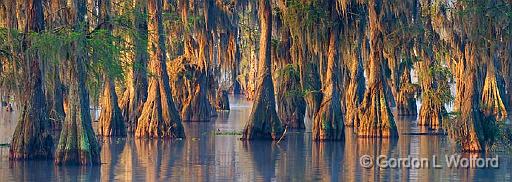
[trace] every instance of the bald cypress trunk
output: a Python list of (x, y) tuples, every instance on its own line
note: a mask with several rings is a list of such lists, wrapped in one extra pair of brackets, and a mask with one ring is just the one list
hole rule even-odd
[(48, 92), (46, 97), (47, 101), (47, 107), (49, 110), (49, 114), (50, 118), (51, 128), (55, 130), (60, 130), (65, 117), (64, 106), (64, 86), (60, 78), (60, 75), (59, 66), (55, 65), (48, 71), (52, 71), (50, 79), (52, 79), (53, 88), (52, 89), (48, 89), (49, 93)]
[[(434, 67), (436, 63), (435, 57), (433, 54), (437, 51), (435, 45), (436, 42), (440, 41), (436, 33), (433, 29), (431, 15), (428, 13), (422, 23), (425, 28), (425, 34), (418, 40), (418, 44), (415, 48), (419, 50), (419, 57), (423, 60), (418, 63), (418, 70), (421, 80), (421, 99), (422, 103), (419, 114), (418, 125), (423, 126), (427, 126), (433, 129), (437, 129), (441, 128), (443, 119), (445, 115), (446, 111), (444, 104), (439, 98), (439, 92), (442, 91), (440, 86), (448, 83), (447, 77), (430, 71), (431, 67)], [(431, 2), (427, 1), (428, 5), (422, 5), (429, 7)]]
[[(46, 97), (47, 106), (51, 123), (51, 128), (54, 130), (60, 131), (63, 122), (65, 117), (64, 107), (65, 87), (63, 82), (61, 78), (62, 68), (60, 64), (53, 61), (47, 61), (44, 65), (44, 71), (43, 80), (46, 80), (47, 84), (44, 85), (44, 89)], [(66, 17), (66, 12), (61, 10), (66, 7), (66, 2), (63, 0), (49, 0), (43, 5), (45, 8), (45, 12), (47, 12), (46, 19), (46, 25), (48, 30), (56, 29), (67, 25), (67, 20), (62, 17)], [(65, 56), (59, 55), (56, 59), (62, 58)], [(53, 12), (49, 17), (48, 12)]]
[(507, 114), (507, 110), (505, 106), (505, 90), (504, 85), (500, 84), (498, 77), (501, 75), (496, 72), (500, 69), (496, 67), (496, 59), (493, 51), (489, 57), (484, 84), (483, 87), (482, 98), (481, 102), (484, 114), (487, 116), (495, 117), (495, 119), (500, 120), (504, 119)]
[(397, 98), (397, 107), (398, 115), (407, 116), (415, 116), (419, 113), (417, 111), (416, 100), (414, 95), (415, 93), (415, 89), (413, 85), (412, 86), (411, 78), (410, 69), (407, 65), (402, 65), (401, 76), (399, 86), (399, 92)]
[(340, 29), (339, 28), (340, 25), (335, 25), (331, 28), (328, 55), (326, 81), (322, 89), (323, 95), (323, 100), (319, 110), (315, 115), (312, 131), (313, 140), (342, 140), (344, 137), (344, 118), (341, 111), (341, 96), (338, 83), (338, 65), (341, 61), (338, 59), (338, 42)]
[(382, 28), (386, 25), (382, 21), (382, 17), (385, 16), (385, 9), (382, 3), (377, 3), (376, 0), (371, 0), (368, 2), (370, 41), (369, 74), (369, 85), (365, 93), (359, 112), (360, 124), (357, 129), (357, 135), (361, 137), (380, 137), (384, 138), (393, 137), (398, 137), (398, 133), (394, 118), (388, 105), (385, 89), (385, 79), (383, 73), (383, 51), (384, 41)]
[(260, 49), (259, 56), (260, 60), (259, 71), (260, 75), (258, 78), (258, 82), (259, 86), (257, 88), (255, 101), (253, 105), (252, 111), (248, 121), (247, 121), (243, 131), (243, 135), (242, 139), (247, 140), (262, 139), (279, 140), (283, 132), (283, 128), (280, 120), (277, 114), (275, 106), (274, 86), (273, 85), (271, 73), (271, 35), (272, 29), (271, 4), (270, 0), (259, 0), (259, 12), (261, 32), (260, 39)]
[[(117, 93), (116, 95), (114, 81), (110, 73), (104, 70), (104, 90), (102, 98), (101, 106), (102, 110), (100, 115), (98, 129), (98, 135), (103, 136), (126, 136), (126, 130), (123, 118), (119, 107)], [(101, 28), (106, 30), (110, 35), (112, 32), (112, 27), (110, 15), (111, 11), (111, 4), (110, 0), (98, 0), (100, 15), (99, 15)]]
[(147, 71), (148, 51), (147, 53), (148, 43), (148, 28), (146, 16), (147, 14), (147, 5), (146, 0), (136, 0), (134, 16), (135, 16), (134, 24), (137, 36), (133, 37), (135, 44), (135, 58), (131, 68), (131, 80), (128, 81), (128, 86), (123, 96), (121, 103), (121, 111), (126, 124), (127, 124), (127, 132), (135, 132), (137, 126), (137, 122), (140, 116), (144, 104), (147, 99), (148, 84)]
[(461, 115), (456, 119), (454, 125), (447, 130), (452, 139), (459, 141), (463, 151), (472, 152), (477, 152), (483, 150), (485, 147), (486, 134), (484, 128), (487, 124), (480, 109), (480, 102), (481, 96), (478, 90), (478, 65), (475, 45), (471, 43), (465, 46), (463, 58), (457, 64), (457, 68), (463, 74), (457, 75), (457, 92), (455, 104), (456, 111), (460, 112)]
[(85, 38), (86, 26), (85, 22), (86, 10), (86, 4), (85, 0), (74, 0), (72, 3), (73, 17), (75, 32), (79, 33), (80, 37), (75, 41), (71, 43), (71, 49), (72, 51), (69, 62), (67, 64), (66, 80), (68, 81), (68, 97), (66, 106), (67, 110), (55, 156), (55, 163), (60, 165), (65, 164), (73, 164), (84, 165), (93, 164), (95, 165), (100, 163), (100, 147), (93, 131), (91, 121), (89, 97), (88, 90), (86, 86), (87, 71), (86, 67), (87, 61), (87, 56), (85, 46)]
[(217, 92), (216, 103), (216, 109), (219, 110), (230, 110), (229, 102), (228, 91), (219, 89)]
[(150, 60), (149, 65), (150, 72), (154, 75), (149, 80), (148, 97), (143, 107), (142, 112), (138, 120), (136, 132), (135, 133), (136, 137), (165, 138), (184, 138), (185, 135), (180, 116), (174, 103), (171, 93), (169, 78), (167, 71), (165, 48), (165, 42), (162, 18), (162, 0), (148, 0), (148, 31), (153, 33), (148, 35), (149, 48), (150, 52), (149, 56)]
[[(187, 89), (188, 93), (181, 101), (182, 103), (181, 114), (183, 121), (209, 121), (212, 111), (212, 107), (209, 98), (210, 98), (214, 104), (216, 99), (216, 94), (214, 91), (216, 86), (215, 73), (208, 73), (209, 66), (207, 57), (210, 52), (207, 52), (207, 40), (208, 37), (205, 31), (202, 31), (198, 37), (198, 43), (192, 41), (194, 41), (192, 37), (188, 38), (187, 43), (188, 44), (185, 49), (186, 55), (189, 59), (187, 64), (186, 59), (179, 59), (180, 63), (176, 64), (182, 64), (183, 70), (179, 73), (174, 73), (178, 75), (182, 75), (182, 84), (174, 84), (177, 93), (182, 92)], [(194, 56), (193, 51), (198, 54)]]
[(297, 129), (305, 129), (305, 124), (304, 120), (306, 109), (306, 103), (303, 96), (299, 70), (297, 65), (293, 61), (290, 54), (291, 40), (289, 27), (283, 24), (281, 17), (276, 16), (273, 23), (279, 33), (280, 39), (279, 44), (273, 46), (272, 53), (276, 63), (274, 64), (279, 70), (277, 76), (277, 78), (273, 80), (276, 81), (278, 114), (284, 126)]
[[(27, 63), (23, 70), (25, 78), (24, 90), (21, 99), (22, 106), (19, 120), (15, 131), (13, 137), (10, 148), (9, 158), (15, 160), (43, 158), (52, 158), (53, 142), (50, 133), (50, 125), (43, 88), (42, 75), (40, 67), (42, 60), (37, 52), (33, 54), (25, 54), (23, 58)], [(29, 0), (27, 6), (27, 16), (26, 33), (34, 32), (38, 33), (44, 31), (44, 22), (42, 0)], [(25, 39), (24, 42), (29, 46), (30, 40)]]
[(357, 52), (354, 56), (353, 61), (349, 64), (351, 64), (349, 69), (350, 73), (349, 79), (349, 83), (346, 94), (346, 105), (345, 126), (353, 126), (358, 127), (360, 120), (358, 112), (358, 109), (363, 99), (364, 94), (365, 90), (365, 81), (364, 72), (362, 64), (361, 49), (362, 40), (363, 39), (359, 38)]
[(121, 112), (117, 100), (117, 95), (116, 95), (114, 82), (107, 76), (105, 76), (104, 82), (104, 89), (102, 99), (102, 108), (98, 126), (98, 135), (103, 136), (126, 136), (126, 129), (123, 117), (122, 118)]
[(418, 125), (423, 126), (427, 126), (433, 129), (439, 129), (442, 125), (443, 118), (445, 114), (446, 110), (444, 104), (438, 100), (434, 99), (436, 96), (437, 91), (436, 90), (440, 88), (436, 86), (439, 84), (432, 73), (428, 73), (427, 69), (429, 69), (433, 63), (429, 57), (424, 54), (424, 62), (419, 63), (419, 67), (424, 73), (421, 79), (422, 99), (422, 103), (419, 114)]
[(278, 87), (277, 103), (278, 105), (278, 113), (283, 124), (284, 125), (290, 128), (305, 129), (304, 119), (306, 107), (306, 103), (303, 96), (301, 92), (300, 77), (298, 72), (293, 65), (288, 65), (281, 69), (281, 74), (279, 78), (281, 82)]

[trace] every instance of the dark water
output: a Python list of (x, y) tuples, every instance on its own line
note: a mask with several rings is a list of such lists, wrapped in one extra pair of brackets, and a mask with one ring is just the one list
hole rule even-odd
[[(320, 143), (312, 142), (310, 132), (288, 132), (287, 139), (278, 144), (264, 141), (244, 142), (237, 139), (241, 136), (223, 135), (213, 135), (214, 131), (228, 131), (241, 130), (250, 112), (250, 103), (239, 98), (231, 97), (232, 111), (220, 113), (215, 122), (201, 123), (185, 123), (187, 138), (182, 140), (168, 141), (161, 140), (121, 139), (102, 139), (101, 157), (103, 165), (94, 167), (64, 167), (56, 166), (50, 161), (12, 162), (8, 161), (8, 147), (0, 147), (0, 181), (47, 181), (51, 180), (68, 181), (104, 181), (108, 180), (131, 181), (406, 181), (410, 180), (417, 181), (511, 181), (512, 162), (510, 154), (502, 153), (485, 154), (490, 157), (499, 156), (499, 169), (458, 169), (445, 167), (441, 169), (425, 168), (414, 169), (402, 168), (397, 169), (363, 168), (359, 161), (360, 156), (367, 155), (375, 156), (384, 155), (395, 157), (423, 157), (430, 158), (435, 155), (440, 157), (438, 164), (444, 165), (444, 155), (458, 154), (446, 136), (403, 135), (397, 140), (356, 139), (347, 129), (346, 142), (328, 142)], [(0, 118), (4, 118), (0, 123), (0, 143), (9, 143), (15, 127), (15, 114), (0, 112)], [(411, 132), (423, 132), (424, 129), (417, 127), (413, 119), (396, 118), (400, 133)]]

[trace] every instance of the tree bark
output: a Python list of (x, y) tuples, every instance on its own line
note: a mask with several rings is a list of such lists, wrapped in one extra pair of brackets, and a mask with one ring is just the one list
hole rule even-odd
[[(420, 108), (418, 123), (419, 126), (427, 126), (433, 129), (437, 129), (441, 128), (444, 115), (446, 111), (444, 104), (437, 99), (434, 98), (439, 91), (441, 84), (448, 84), (448, 80), (440, 80), (436, 74), (428, 71), (436, 61), (433, 54), (435, 51), (434, 43), (439, 41), (439, 38), (433, 30), (431, 15), (427, 14), (425, 19), (422, 23), (425, 28), (425, 34), (418, 41), (416, 48), (419, 52), (419, 57), (423, 59), (418, 64), (421, 81), (421, 88), (422, 94), (421, 96), (422, 104)], [(428, 0), (428, 7), (432, 3)]]
[(385, 81), (383, 73), (383, 48), (384, 44), (383, 33), (383, 26), (385, 26), (382, 21), (382, 17), (385, 16), (385, 10), (383, 3), (377, 3), (376, 0), (370, 0), (368, 3), (369, 21), (370, 41), (369, 75), (369, 86), (365, 93), (362, 104), (359, 110), (360, 124), (357, 129), (357, 135), (360, 137), (376, 137), (389, 138), (398, 137), (398, 133), (394, 118), (388, 105), (385, 90)]
[(338, 83), (338, 63), (342, 61), (339, 60), (338, 51), (339, 27), (341, 25), (335, 25), (331, 29), (329, 47), (326, 80), (324, 83), (324, 88), (322, 89), (323, 95), (323, 100), (319, 110), (314, 117), (314, 122), (312, 130), (312, 136), (313, 140), (340, 140), (344, 139), (344, 118), (341, 109), (341, 96)]
[(251, 114), (244, 128), (242, 139), (244, 140), (265, 139), (276, 140), (280, 139), (283, 132), (283, 128), (280, 120), (277, 114), (275, 106), (274, 86), (273, 85), (271, 73), (271, 35), (272, 31), (271, 6), (270, 0), (259, 0), (259, 12), (261, 32), (260, 41), (260, 50), (259, 55), (260, 59), (259, 70), (260, 76), (258, 79), (259, 85), (257, 88), (256, 97)]
[(362, 39), (360, 35), (359, 38), (357, 52), (354, 56), (353, 60), (350, 67), (350, 77), (349, 84), (346, 95), (346, 105), (345, 126), (351, 126), (358, 127), (360, 120), (358, 112), (358, 109), (363, 99), (364, 94), (365, 90), (365, 81), (364, 72), (362, 64), (362, 57), (361, 53), (362, 53), (361, 49), (362, 43)]
[(60, 130), (65, 117), (64, 106), (64, 86), (60, 78), (60, 73), (59, 69), (60, 69), (58, 65), (53, 65), (50, 71), (54, 72), (52, 73), (51, 74), (50, 79), (52, 79), (53, 88), (49, 89), (47, 89), (47, 108), (49, 108), (49, 114), (51, 122), (51, 128), (54, 130)]
[(96, 165), (100, 163), (100, 148), (92, 127), (91, 121), (89, 96), (86, 84), (87, 70), (86, 68), (87, 60), (85, 44), (86, 21), (86, 4), (85, 0), (75, 0), (72, 2), (74, 26), (75, 30), (81, 36), (75, 41), (71, 43), (72, 54), (67, 67), (68, 94), (66, 115), (61, 132), (60, 137), (55, 156), (55, 163), (59, 165), (66, 164), (86, 165), (91, 164)]
[(300, 84), (300, 76), (298, 72), (293, 65), (288, 65), (281, 69), (281, 76), (279, 77), (281, 82), (278, 87), (277, 103), (278, 105), (278, 113), (283, 124), (284, 125), (290, 128), (301, 129), (305, 129), (304, 119), (306, 108), (306, 103), (302, 94), (302, 88)]
[(283, 24), (281, 17), (277, 16), (276, 15), (274, 23), (280, 37), (280, 41), (276, 46), (274, 44), (272, 54), (276, 57), (272, 57), (276, 60), (275, 66), (279, 69), (279, 73), (275, 79), (277, 92), (277, 102), (278, 114), (284, 126), (297, 129), (305, 129), (305, 123), (304, 121), (306, 109), (306, 103), (303, 96), (299, 70), (297, 65), (293, 63), (290, 52), (291, 44), (291, 40), (289, 27)]
[(495, 117), (495, 119), (500, 120), (504, 119), (507, 115), (507, 110), (505, 104), (504, 98), (505, 98), (504, 86), (499, 83), (497, 78), (500, 76), (497, 72), (499, 70), (496, 66), (496, 59), (493, 51), (489, 58), (486, 75), (483, 87), (481, 103), (483, 108), (483, 112), (486, 116)]
[[(52, 158), (53, 142), (50, 132), (50, 125), (43, 88), (42, 75), (40, 67), (42, 60), (38, 53), (23, 55), (27, 65), (23, 69), (25, 78), (24, 93), (20, 99), (22, 104), (20, 118), (14, 133), (10, 148), (9, 158), (13, 160), (36, 159), (41, 158), (43, 159)], [(34, 32), (38, 33), (44, 31), (44, 21), (42, 0), (30, 0), (27, 4), (27, 16), (26, 33)], [(28, 40), (24, 39), (25, 44), (30, 44)]]
[(97, 134), (101, 136), (118, 136), (122, 137), (126, 136), (126, 129), (123, 117), (122, 118), (121, 112), (117, 100), (117, 95), (115, 91), (115, 85), (113, 81), (106, 75), (104, 81), (105, 82), (102, 100), (102, 107), (101, 105), (102, 110), (100, 115), (98, 127)]
[[(111, 74), (104, 70), (104, 89), (101, 106), (102, 110), (100, 115), (98, 129), (98, 135), (103, 136), (126, 136), (126, 130), (124, 122), (118, 102), (118, 98), (115, 89), (114, 78), (112, 78)], [(98, 0), (98, 8), (100, 12), (99, 16), (101, 28), (106, 30), (111, 35), (113, 27), (112, 27), (110, 14), (111, 12), (111, 4), (110, 0)]]
[(229, 101), (228, 92), (225, 90), (223, 90), (219, 89), (217, 93), (216, 105), (216, 109), (219, 110), (230, 110)]
[(402, 65), (405, 63), (402, 63), (401, 67), (401, 76), (399, 86), (399, 91), (397, 99), (397, 107), (398, 115), (405, 116), (415, 116), (418, 114), (415, 96), (415, 89), (412, 84), (411, 79), (410, 68), (406, 65)]
[(177, 110), (172, 97), (169, 79), (166, 66), (165, 41), (163, 28), (162, 11), (162, 0), (147, 0), (149, 13), (148, 20), (148, 32), (150, 32), (148, 38), (150, 54), (149, 53), (150, 63), (149, 68), (153, 76), (149, 80), (148, 97), (143, 107), (142, 112), (138, 121), (138, 125), (135, 133), (136, 137), (165, 138), (184, 138), (185, 135), (180, 116)]
[(121, 108), (122, 114), (127, 125), (127, 132), (135, 132), (137, 126), (137, 122), (140, 116), (143, 106), (147, 99), (148, 91), (147, 63), (148, 59), (148, 41), (148, 28), (146, 16), (147, 14), (147, 5), (146, 0), (137, 0), (135, 3), (135, 10), (134, 14), (135, 18), (134, 23), (137, 34), (134, 38), (135, 44), (135, 58), (131, 68), (131, 75), (132, 77), (124, 94), (121, 103)]

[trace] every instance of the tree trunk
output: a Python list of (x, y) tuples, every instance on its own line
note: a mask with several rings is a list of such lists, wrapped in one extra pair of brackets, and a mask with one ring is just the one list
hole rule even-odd
[[(214, 73), (207, 72), (208, 68), (209, 68), (207, 58), (210, 52), (206, 52), (207, 48), (207, 39), (208, 37), (203, 30), (198, 37), (198, 43), (195, 43), (192, 37), (188, 38), (187, 42), (188, 46), (186, 48), (187, 55), (184, 56), (189, 58), (189, 63), (185, 63), (185, 59), (179, 59), (183, 65), (184, 69), (181, 75), (193, 75), (191, 76), (183, 76), (184, 85), (175, 84), (176, 89), (188, 90), (188, 94), (181, 100), (182, 103), (181, 114), (183, 121), (210, 121), (212, 111), (212, 107), (210, 100), (215, 104), (216, 97), (216, 93), (213, 91), (217, 85), (215, 81)], [(196, 54), (192, 53), (196, 51)], [(194, 63), (192, 59), (195, 59)], [(180, 90), (176, 91), (180, 93)]]
[(393, 137), (398, 137), (398, 133), (394, 118), (388, 105), (385, 90), (385, 79), (383, 73), (383, 48), (384, 44), (383, 33), (383, 24), (381, 19), (385, 12), (384, 5), (375, 2), (375, 0), (370, 0), (368, 5), (369, 19), (370, 43), (369, 74), (369, 86), (364, 96), (362, 104), (359, 111), (360, 124), (357, 129), (357, 135), (361, 137), (380, 137), (384, 138)]
[(149, 56), (150, 64), (149, 69), (154, 76), (149, 79), (148, 97), (143, 107), (142, 112), (138, 121), (138, 125), (135, 133), (136, 137), (144, 137), (157, 138), (161, 137), (166, 138), (184, 138), (185, 135), (180, 116), (177, 110), (172, 97), (169, 79), (166, 66), (165, 42), (162, 18), (162, 0), (148, 0), (148, 8), (149, 12), (148, 21), (148, 32), (153, 32), (148, 36), (149, 48), (150, 52)]
[(431, 15), (427, 14), (423, 24), (426, 31), (424, 37), (419, 40), (416, 49), (419, 50), (419, 55), (422, 61), (418, 63), (419, 71), (421, 79), (421, 97), (422, 104), (420, 108), (418, 123), (419, 126), (427, 126), (433, 129), (437, 129), (441, 128), (444, 115), (445, 115), (446, 110), (443, 102), (436, 98), (436, 94), (441, 91), (439, 86), (443, 84), (448, 84), (448, 80), (440, 78), (433, 72), (428, 71), (436, 64), (433, 53), (436, 52), (434, 45), (434, 43), (440, 41), (433, 29)]
[(415, 89), (412, 84), (411, 79), (410, 69), (407, 65), (402, 65), (402, 69), (401, 73), (402, 73), (400, 80), (399, 87), (399, 91), (397, 99), (397, 107), (398, 115), (405, 116), (415, 116), (419, 113), (417, 113), (417, 109), (416, 100), (414, 95), (415, 93)]
[(279, 33), (280, 39), (279, 44), (275, 45), (272, 52), (277, 63), (276, 64), (279, 69), (279, 73), (276, 78), (278, 114), (284, 126), (297, 129), (305, 129), (304, 119), (306, 110), (306, 103), (304, 99), (300, 82), (300, 74), (297, 65), (292, 62), (291, 53), (290, 55), (291, 41), (289, 26), (284, 25), (280, 17), (276, 16), (274, 25)]
[(95, 165), (100, 163), (100, 148), (92, 127), (91, 121), (89, 97), (88, 91), (86, 85), (87, 72), (86, 67), (87, 61), (85, 45), (85, 34), (86, 28), (85, 24), (86, 10), (86, 4), (85, 0), (75, 0), (73, 3), (75, 31), (79, 32), (81, 36), (75, 41), (71, 43), (71, 50), (75, 51), (71, 55), (67, 68), (68, 94), (66, 115), (61, 132), (59, 141), (56, 152), (55, 162), (60, 165), (65, 164), (75, 164), (82, 165), (93, 164)]
[(306, 107), (306, 103), (302, 95), (300, 81), (300, 76), (298, 72), (293, 65), (286, 65), (281, 71), (280, 79), (281, 83), (278, 87), (278, 94), (277, 99), (278, 109), (278, 113), (283, 124), (284, 125), (290, 128), (305, 129), (304, 119)]
[(339, 35), (339, 25), (335, 25), (331, 29), (328, 56), (326, 79), (324, 83), (324, 88), (322, 89), (323, 95), (323, 100), (319, 110), (314, 117), (314, 122), (312, 130), (312, 136), (313, 140), (342, 140), (344, 137), (344, 120), (341, 110), (341, 100), (340, 91), (338, 87), (338, 65), (340, 61), (339, 59), (337, 47), (339, 47), (338, 43)]
[[(112, 78), (111, 74), (104, 70), (104, 89), (101, 106), (102, 110), (100, 115), (98, 129), (98, 135), (103, 136), (126, 136), (126, 130), (124, 122), (118, 102), (118, 98), (115, 89), (114, 78)], [(99, 16), (100, 22), (97, 22), (101, 25), (100, 28), (105, 29), (111, 35), (113, 27), (112, 27), (110, 15), (111, 11), (111, 5), (110, 0), (99, 0), (98, 4), (98, 8), (100, 12)]]
[(271, 34), (272, 30), (271, 9), (271, 4), (270, 0), (259, 0), (259, 11), (261, 32), (260, 41), (260, 62), (259, 70), (260, 76), (258, 80), (259, 84), (257, 88), (256, 97), (249, 120), (247, 122), (243, 131), (242, 139), (244, 140), (265, 139), (276, 140), (280, 139), (283, 132), (283, 128), (280, 120), (277, 114), (275, 106), (274, 86), (273, 85), (271, 73)]
[[(41, 59), (38, 53), (24, 55), (24, 58), (27, 64), (27, 67), (23, 68), (25, 79), (24, 91), (21, 100), (22, 106), (19, 120), (13, 136), (10, 148), (9, 158), (13, 160), (34, 159), (41, 158), (45, 159), (52, 158), (53, 141), (50, 132), (50, 123), (48, 117), (48, 113), (46, 109), (46, 105), (45, 96), (43, 90), (42, 75), (40, 67), (41, 63)], [(27, 6), (28, 14), (26, 29), (27, 33), (34, 32), (38, 33), (44, 31), (44, 22), (42, 0), (29, 0)], [(29, 45), (29, 40), (23, 40)]]
[(131, 67), (131, 75), (132, 77), (124, 94), (121, 103), (121, 109), (124, 119), (127, 124), (127, 132), (135, 132), (140, 115), (145, 102), (146, 102), (148, 93), (147, 63), (148, 55), (147, 49), (148, 47), (148, 28), (146, 16), (147, 14), (147, 7), (146, 0), (137, 0), (135, 7), (136, 8), (134, 25), (138, 35), (134, 37), (135, 45), (135, 57), (133, 65)]
[(494, 122), (488, 118), (483, 119), (483, 114), (480, 107), (481, 98), (477, 84), (479, 83), (477, 69), (478, 69), (477, 48), (473, 43), (468, 43), (464, 48), (464, 52), (461, 60), (457, 64), (457, 68), (461, 74), (457, 76), (457, 92), (455, 104), (455, 110), (460, 112), (460, 117), (456, 118), (452, 126), (448, 128), (448, 133), (451, 138), (459, 142), (458, 144), (462, 147), (462, 151), (469, 152), (480, 152), (487, 146), (490, 134), (488, 128), (493, 127)]
[(504, 87), (503, 85), (499, 84), (497, 77), (500, 75), (496, 73), (499, 69), (496, 68), (494, 55), (491, 55), (490, 58), (489, 63), (487, 66), (487, 71), (484, 83), (481, 103), (483, 108), (483, 113), (487, 116), (495, 117), (495, 119), (500, 120), (504, 119), (507, 114), (507, 110), (505, 106), (505, 102), (503, 98), (505, 98)]
[(350, 77), (349, 84), (346, 95), (346, 107), (345, 126), (353, 126), (358, 127), (360, 120), (358, 112), (358, 109), (362, 101), (364, 95), (365, 89), (365, 81), (364, 72), (362, 64), (361, 49), (362, 40), (363, 39), (359, 38), (358, 49), (357, 47), (357, 52), (354, 56), (353, 60), (350, 67)]
[(216, 107), (217, 110), (230, 110), (229, 101), (228, 92), (225, 90), (218, 89), (220, 90), (217, 92)]
[[(423, 73), (421, 79), (422, 99), (422, 104), (420, 108), (418, 123), (419, 126), (427, 126), (433, 129), (438, 129), (441, 127), (445, 111), (444, 104), (433, 98), (437, 88), (433, 86), (438, 84), (436, 79), (434, 80), (433, 74), (427, 73)], [(420, 70), (426, 72), (428, 71), (425, 69), (429, 69), (431, 64), (432, 64), (429, 58), (423, 56), (425, 60), (419, 64), (419, 68), (423, 70)]]
[(117, 95), (115, 91), (115, 86), (113, 81), (108, 77), (110, 76), (105, 75), (104, 84), (104, 90), (102, 100), (102, 109), (99, 120), (98, 130), (97, 134), (101, 136), (122, 136), (120, 137), (126, 136), (126, 129), (123, 117), (122, 117), (120, 109), (117, 100)]
[(61, 81), (60, 76), (59, 66), (57, 65), (53, 65), (50, 71), (52, 71), (50, 79), (52, 79), (53, 88), (47, 90), (50, 92), (47, 95), (47, 106), (49, 109), (49, 114), (51, 122), (51, 128), (55, 130), (60, 130), (65, 117), (64, 106), (64, 87)]
[(191, 91), (189, 97), (185, 101), (182, 110), (181, 115), (184, 121), (209, 121), (210, 119), (212, 107), (209, 100), (207, 91), (208, 87), (208, 78), (205, 71), (200, 68), (200, 70), (197, 70), (197, 77), (192, 81), (190, 91)]

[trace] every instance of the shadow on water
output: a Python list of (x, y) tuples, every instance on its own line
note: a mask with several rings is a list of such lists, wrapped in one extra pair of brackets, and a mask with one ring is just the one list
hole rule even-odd
[[(8, 147), (0, 147), (0, 181), (48, 181), (52, 180), (71, 181), (108, 181), (112, 180), (127, 181), (349, 181), (445, 181), (449, 180), (462, 181), (511, 181), (512, 161), (509, 153), (489, 153), (482, 157), (494, 157), (499, 154), (499, 169), (433, 168), (382, 168), (376, 167), (366, 168), (361, 165), (360, 158), (366, 155), (376, 158), (381, 155), (396, 158), (427, 158), (432, 160), (432, 156), (437, 156), (438, 165), (446, 166), (445, 155), (459, 154), (445, 135), (402, 135), (403, 132), (416, 133), (424, 132), (426, 128), (417, 126), (416, 118), (396, 117), (397, 126), (401, 135), (395, 140), (358, 138), (353, 135), (353, 128), (346, 128), (345, 142), (312, 142), (310, 130), (288, 132), (286, 139), (279, 143), (267, 141), (256, 141), (244, 142), (239, 140), (240, 135), (214, 135), (215, 131), (241, 131), (250, 113), (251, 103), (240, 98), (231, 96), (231, 110), (220, 112), (213, 122), (183, 123), (187, 138), (180, 140), (154, 140), (129, 138), (100, 138), (102, 146), (101, 157), (103, 165), (86, 167), (68, 166), (55, 166), (52, 161), (40, 161), (12, 162), (8, 160)], [(0, 112), (0, 141), (9, 143), (16, 124), (16, 113)], [(462, 157), (475, 157), (465, 155)]]

